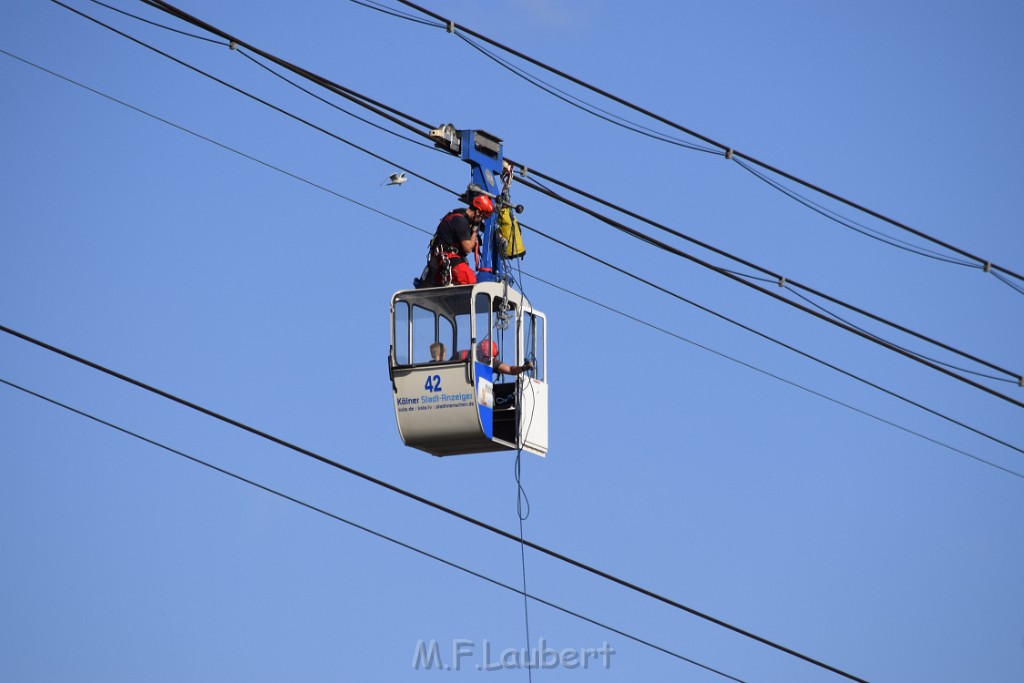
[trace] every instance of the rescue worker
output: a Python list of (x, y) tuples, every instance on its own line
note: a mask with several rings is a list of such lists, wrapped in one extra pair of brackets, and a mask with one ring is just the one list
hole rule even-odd
[[(476, 195), (470, 200), (468, 208), (453, 210), (441, 220), (431, 244), (431, 262), (428, 266), (429, 271), (433, 272), (433, 286), (468, 284), (475, 284), (477, 280), (474, 272), (467, 262), (468, 255), (475, 252), (479, 242), (478, 230), (485, 220), (494, 214), (494, 202), (487, 195)], [(444, 281), (450, 268), (450, 282)]]
[[(533, 365), (532, 361), (528, 361), (524, 365), (518, 366), (512, 366), (500, 361), (498, 344), (491, 340), (483, 340), (477, 344), (477, 358), (480, 362), (491, 366), (495, 372), (502, 374), (518, 375), (527, 370), (531, 369)], [(467, 360), (469, 353), (467, 350), (461, 350), (456, 353), (455, 360)]]

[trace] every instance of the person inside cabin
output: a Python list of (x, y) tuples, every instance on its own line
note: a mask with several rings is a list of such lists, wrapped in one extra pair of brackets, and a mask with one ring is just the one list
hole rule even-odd
[[(491, 366), (494, 371), (501, 374), (518, 375), (532, 368), (533, 366), (532, 362), (528, 361), (524, 365), (512, 366), (501, 361), (499, 357), (499, 347), (493, 340), (482, 340), (477, 346), (477, 361)], [(469, 350), (460, 350), (454, 355), (453, 360), (467, 360), (469, 356)]]
[[(430, 260), (423, 278), (417, 279), (417, 286), (436, 286), (468, 284), (475, 284), (477, 280), (474, 272), (467, 262), (468, 255), (475, 252), (479, 242), (478, 232), (482, 222), (494, 214), (494, 204), (490, 197), (479, 193), (470, 199), (467, 208), (450, 211), (441, 221), (431, 242)], [(450, 282), (446, 282), (448, 275), (444, 263), (446, 259), (450, 270)]]
[(431, 363), (441, 362), (445, 360), (445, 346), (442, 342), (435, 341), (430, 345)]

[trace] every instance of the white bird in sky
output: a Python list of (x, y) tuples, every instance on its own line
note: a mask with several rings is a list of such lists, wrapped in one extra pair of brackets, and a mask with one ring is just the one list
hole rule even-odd
[(406, 182), (407, 180), (405, 173), (401, 172), (402, 173), (395, 173), (391, 174), (386, 182), (387, 185), (400, 185)]

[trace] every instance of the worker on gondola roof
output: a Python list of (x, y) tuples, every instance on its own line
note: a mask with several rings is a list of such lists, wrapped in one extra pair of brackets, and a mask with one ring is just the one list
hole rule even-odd
[(416, 287), (474, 284), (477, 282), (475, 273), (467, 261), (469, 254), (475, 253), (480, 242), (479, 230), (484, 220), (492, 216), (494, 212), (494, 201), (485, 194), (477, 194), (468, 200), (468, 207), (453, 210), (442, 218), (431, 242), (427, 266), (422, 277), (416, 280)]

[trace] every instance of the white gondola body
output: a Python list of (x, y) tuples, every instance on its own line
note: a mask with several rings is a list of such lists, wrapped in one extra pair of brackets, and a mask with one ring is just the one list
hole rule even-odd
[[(473, 285), (406, 290), (395, 293), (391, 305), (392, 339), (389, 368), (394, 394), (394, 406), (399, 432), (406, 445), (439, 456), (521, 449), (542, 456), (548, 451), (548, 397), (546, 355), (546, 317), (534, 309), (523, 295), (503, 283), (480, 283)], [(490, 362), (485, 362), (475, 352), (482, 342), (496, 344), (499, 352), (497, 361), (518, 367), (530, 360), (535, 366), (517, 376), (499, 374)], [(431, 352), (443, 345), (441, 357), (436, 360)]]

